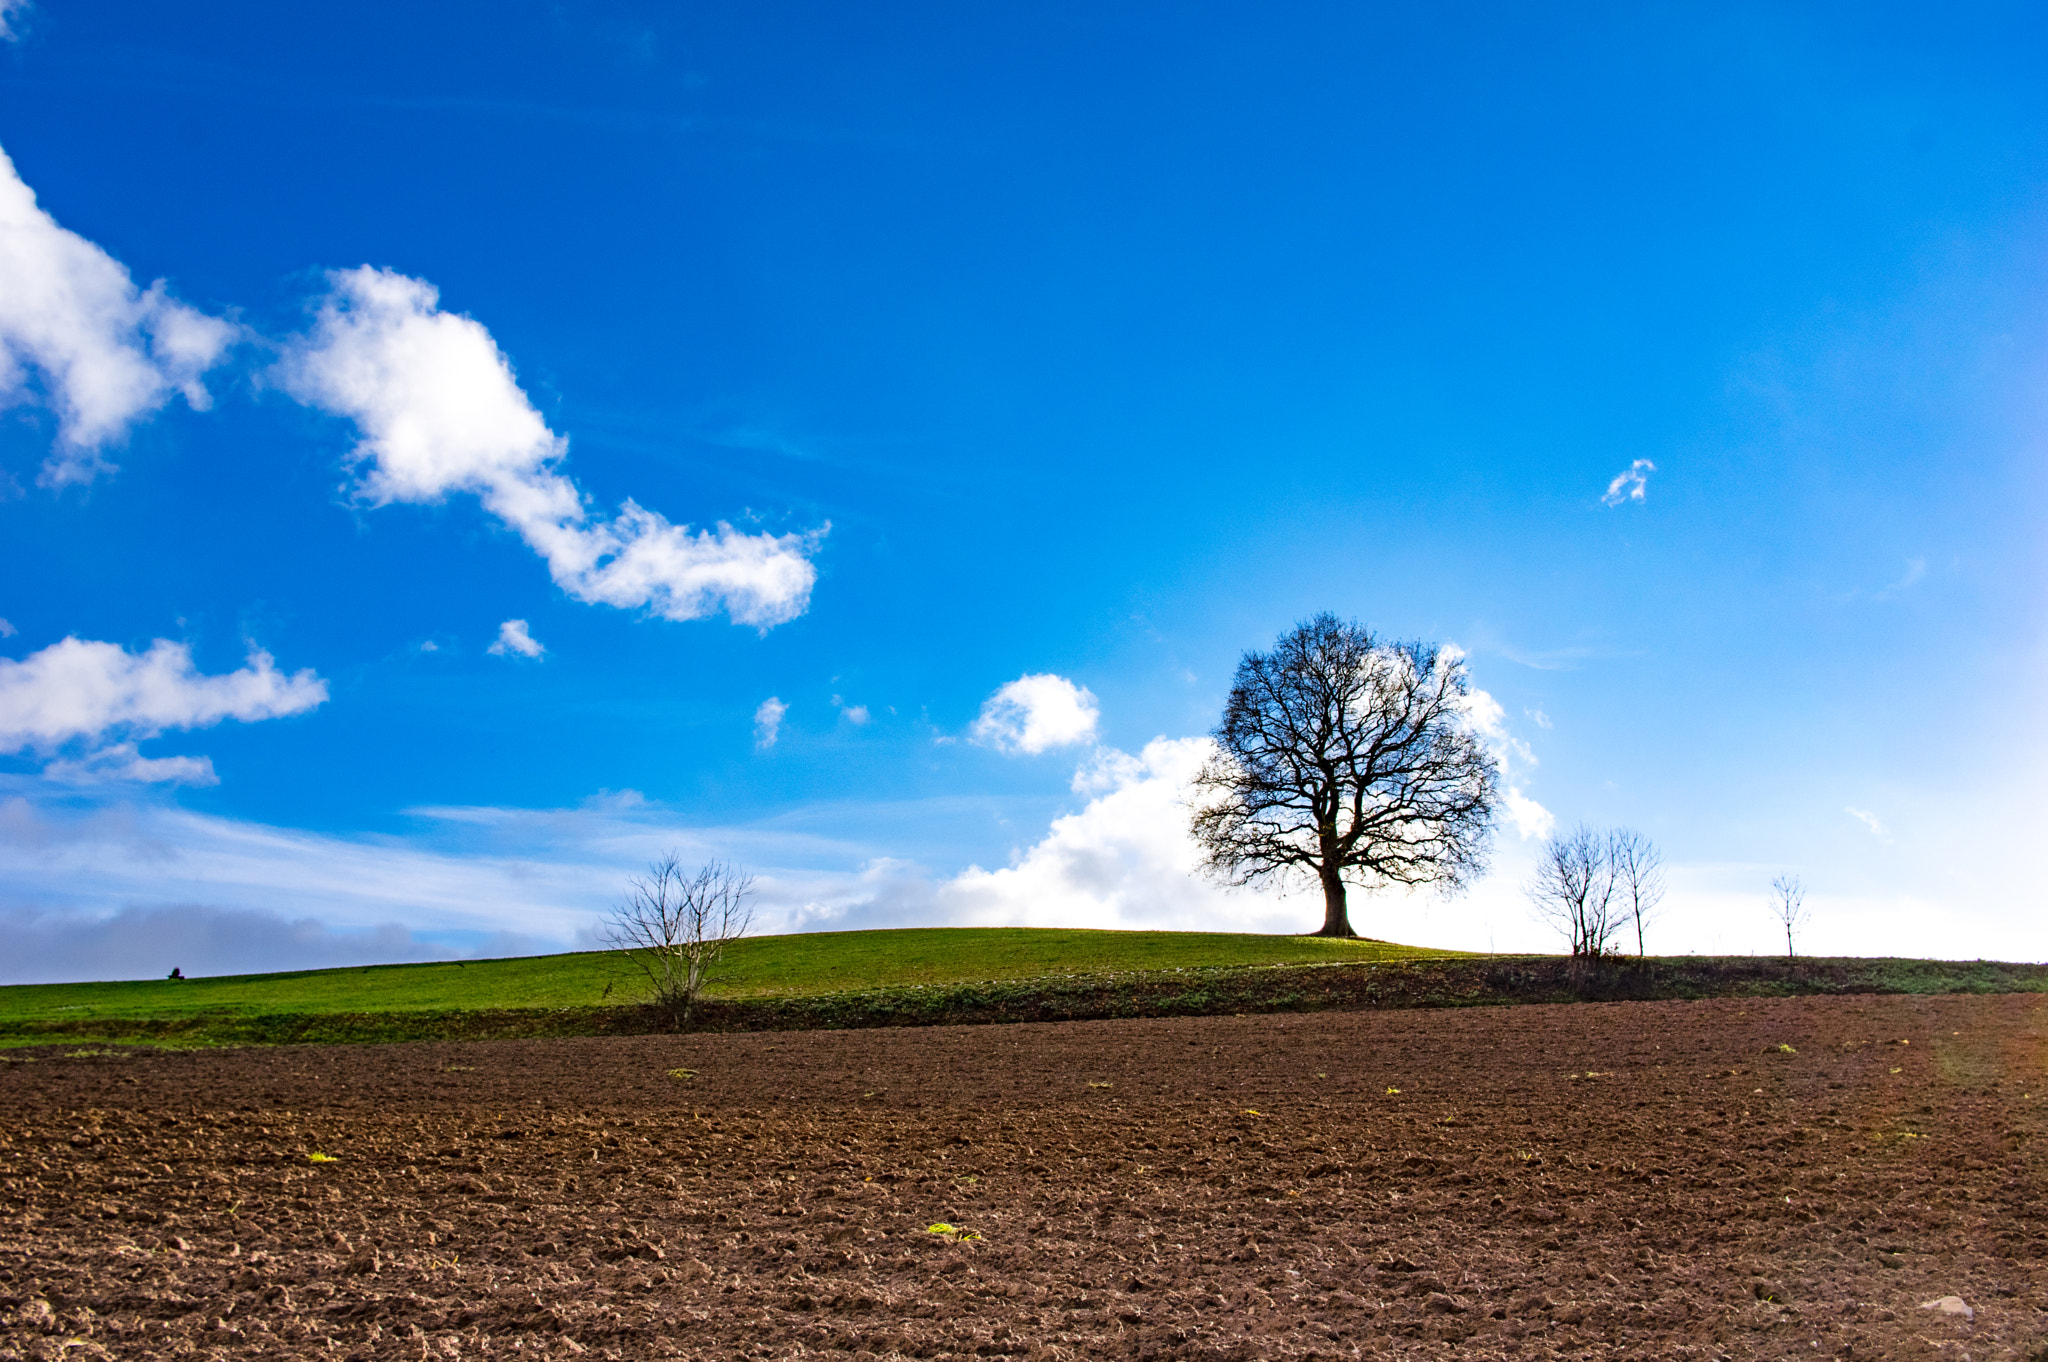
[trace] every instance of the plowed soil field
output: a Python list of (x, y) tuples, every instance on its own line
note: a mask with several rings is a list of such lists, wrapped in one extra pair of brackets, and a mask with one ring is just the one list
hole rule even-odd
[(0, 1070), (0, 1357), (501, 1357), (1530, 1358), (2037, 1357), (2048, 1334), (2048, 1208), (2043, 1187), (2048, 1015), (2039, 996), (1734, 1000), (862, 1031), (151, 1053), (17, 1052)]

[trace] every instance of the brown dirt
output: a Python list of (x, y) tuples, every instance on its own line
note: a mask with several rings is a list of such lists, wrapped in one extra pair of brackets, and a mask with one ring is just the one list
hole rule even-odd
[[(2038, 996), (1760, 999), (945, 1028), (64, 1056), (0, 1063), (0, 1357), (1028, 1357), (1032, 1358), (2035, 1357), (2048, 1337), (2048, 1203), (2043, 1203), (2042, 1106), (2048, 1098), (2048, 1014)], [(1974, 1321), (1920, 1307), (1948, 1294), (1968, 1302)]]

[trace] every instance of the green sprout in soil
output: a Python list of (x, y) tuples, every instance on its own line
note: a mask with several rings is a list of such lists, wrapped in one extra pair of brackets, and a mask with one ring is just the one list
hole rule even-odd
[(339, 1161), (337, 1156), (333, 1156), (319, 1151), (312, 1151), (307, 1154), (308, 1161), (315, 1164), (325, 1164)]

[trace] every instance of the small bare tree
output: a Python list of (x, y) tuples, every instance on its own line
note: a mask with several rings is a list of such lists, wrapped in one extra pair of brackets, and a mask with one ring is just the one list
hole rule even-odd
[(1788, 959), (1794, 958), (1794, 933), (1803, 927), (1808, 919), (1808, 911), (1805, 906), (1803, 885), (1797, 876), (1781, 875), (1772, 882), (1770, 907), (1773, 917), (1783, 925), (1787, 939)]
[(1644, 930), (1663, 898), (1665, 889), (1662, 855), (1648, 837), (1632, 829), (1614, 828), (1607, 835), (1607, 857), (1612, 877), (1617, 915), (1621, 923), (1632, 924), (1637, 940), (1639, 957), (1645, 955)]
[(1524, 888), (1539, 916), (1551, 921), (1567, 939), (1572, 957), (1596, 957), (1611, 953), (1611, 943), (1623, 920), (1615, 906), (1615, 879), (1607, 837), (1582, 824), (1568, 832), (1552, 836), (1545, 845), (1535, 876)]
[(687, 1029), (691, 1011), (712, 967), (730, 943), (746, 935), (752, 925), (753, 878), (736, 868), (713, 860), (693, 873), (685, 870), (679, 856), (672, 851), (651, 864), (646, 876), (631, 879), (628, 899), (614, 909), (602, 932), (607, 945), (621, 952), (647, 978), (654, 1003), (678, 1025)]

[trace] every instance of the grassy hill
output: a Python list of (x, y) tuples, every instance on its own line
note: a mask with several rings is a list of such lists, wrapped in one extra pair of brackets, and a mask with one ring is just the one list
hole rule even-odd
[[(692, 1022), (716, 1030), (826, 1028), (1606, 1000), (1854, 993), (2048, 992), (2048, 966), (1979, 961), (1677, 957), (1584, 961), (1552, 956), (1483, 956), (1374, 942), (1232, 934), (966, 928), (822, 933), (751, 939), (734, 946)], [(400, 965), (211, 978), (0, 987), (0, 1047), (122, 1040), (184, 1045), (386, 1041), (647, 1033), (671, 1024), (642, 1002), (645, 989), (627, 961), (609, 952)]]
[[(1007, 928), (936, 928), (801, 934), (743, 940), (731, 948), (705, 996), (728, 1001), (1185, 970), (1455, 957), (1457, 953), (1371, 942), (1239, 934)], [(613, 952), (589, 952), (524, 958), (362, 967), (240, 976), (0, 987), (0, 1045), (61, 1026), (81, 1036), (105, 1030), (103, 1022), (468, 1012), (502, 1012), (619, 1007), (639, 1002), (645, 990), (631, 965)]]

